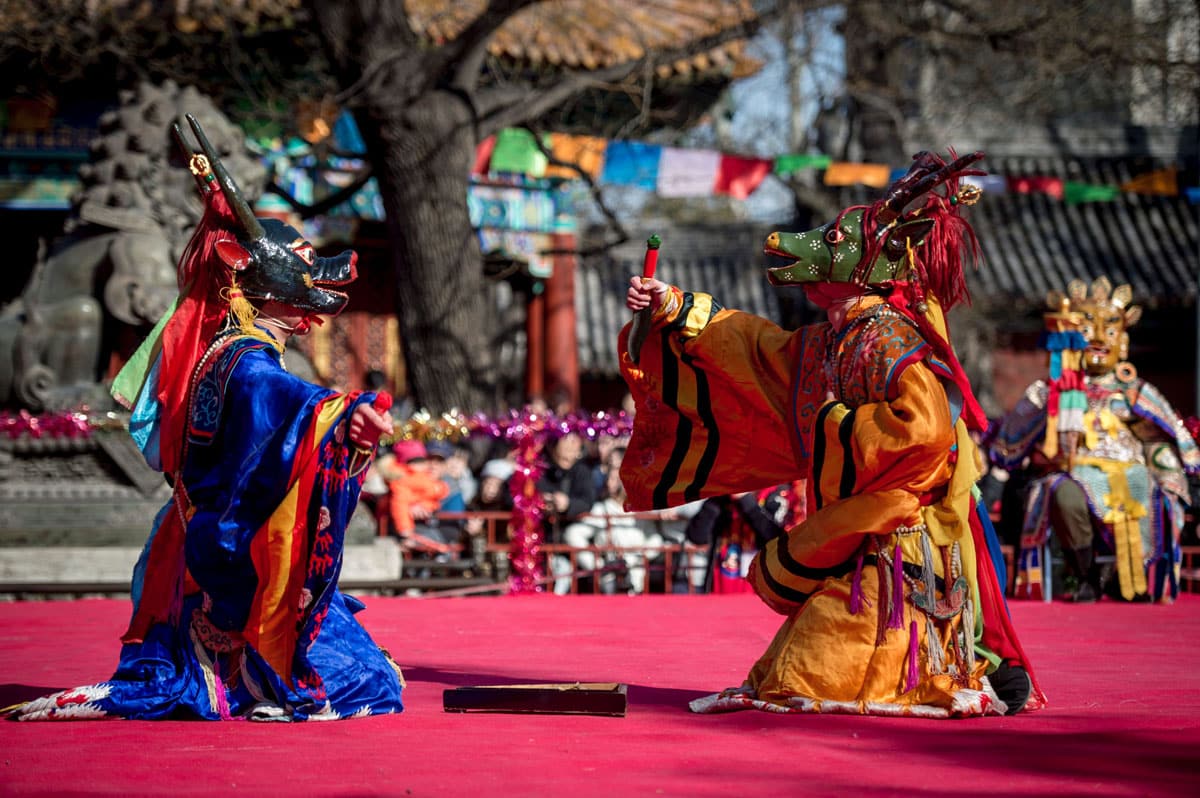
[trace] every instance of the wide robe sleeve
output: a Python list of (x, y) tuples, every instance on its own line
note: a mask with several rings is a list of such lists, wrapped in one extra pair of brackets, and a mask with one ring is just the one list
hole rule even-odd
[(637, 407), (634, 428), (621, 472), (631, 511), (682, 505), (698, 499), (763, 488), (795, 479), (803, 471), (787, 419), (795, 400), (797, 364), (811, 362), (812, 336), (808, 328), (789, 333), (771, 322), (751, 314), (724, 309), (709, 294), (673, 291), (668, 313), (658, 311), (636, 364), (627, 355), (628, 324), (619, 335), (620, 367)]

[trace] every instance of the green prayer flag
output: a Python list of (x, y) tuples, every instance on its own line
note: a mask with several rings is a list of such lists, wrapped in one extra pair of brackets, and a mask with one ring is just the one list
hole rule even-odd
[(832, 157), (821, 154), (797, 154), (782, 155), (775, 159), (774, 168), (774, 173), (781, 176), (805, 169), (826, 169), (832, 161)]
[(1071, 181), (1064, 181), (1063, 198), (1067, 204), (1078, 204), (1087, 202), (1110, 201), (1116, 198), (1120, 192), (1120, 188), (1114, 185), (1080, 183)]
[(533, 135), (527, 129), (517, 128), (505, 128), (498, 132), (488, 168), (490, 172), (512, 172), (537, 177), (543, 176), (547, 167), (547, 157), (538, 147)]

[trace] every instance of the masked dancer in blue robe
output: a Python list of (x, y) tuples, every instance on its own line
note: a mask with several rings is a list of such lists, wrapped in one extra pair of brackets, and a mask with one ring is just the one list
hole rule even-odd
[(401, 712), (402, 675), (392, 659), (353, 617), (363, 604), (337, 590), (345, 531), (379, 437), (392, 431), (386, 394), (340, 394), (303, 381), (284, 370), (282, 355), (289, 338), (342, 311), (349, 297), (337, 289), (356, 278), (355, 252), (321, 258), (297, 230), (276, 220), (256, 218), (194, 119), (187, 118), (203, 152), (193, 154), (178, 126), (175, 131), (205, 200), (206, 211), (179, 265), (180, 298), (114, 382), (113, 394), (134, 411), (129, 428), (151, 465), (162, 471), (174, 489), (171, 501), (160, 512), (132, 577), (133, 611), (115, 674), (108, 681), (68, 690), (18, 706), (9, 713), (20, 720), (117, 717), (136, 719), (182, 718), (276, 720), (321, 720)]

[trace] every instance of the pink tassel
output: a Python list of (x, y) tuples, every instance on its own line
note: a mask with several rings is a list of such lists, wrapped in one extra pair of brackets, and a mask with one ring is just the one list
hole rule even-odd
[(221, 720), (232, 720), (229, 708), (225, 683), (221, 676), (219, 663), (220, 655), (218, 652), (214, 652), (213, 661), (213, 671), (218, 712)]
[(914, 619), (910, 625), (910, 641), (908, 657), (908, 671), (905, 692), (908, 692), (916, 688), (918, 681), (918, 637), (916, 621)]
[(889, 599), (891, 595), (888, 583), (891, 573), (887, 570), (883, 556), (879, 556), (876, 560), (877, 578), (877, 629), (876, 646), (882, 645), (886, 638)]
[(857, 561), (856, 569), (852, 584), (849, 605), (849, 610), (852, 615), (857, 615), (861, 611), (863, 602), (862, 585), (862, 576), (864, 564), (864, 554), (860, 551)]
[(897, 542), (893, 554), (892, 594), (891, 611), (888, 623), (888, 629), (900, 629), (903, 625), (903, 583), (902, 555), (899, 542)]

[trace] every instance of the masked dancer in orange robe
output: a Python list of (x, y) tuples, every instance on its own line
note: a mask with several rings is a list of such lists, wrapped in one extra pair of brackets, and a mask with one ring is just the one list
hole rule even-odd
[(979, 249), (961, 209), (979, 198), (979, 190), (959, 183), (982, 152), (952, 161), (924, 151), (881, 200), (845, 209), (829, 224), (804, 233), (773, 233), (765, 250), (795, 262), (767, 271), (773, 285), (802, 285), (809, 299), (827, 312), (828, 321), (788, 332), (764, 318), (722, 307), (714, 297), (641, 277), (632, 278), (626, 306), (643, 314), (647, 335), (621, 331), (622, 370), (637, 404), (635, 427), (621, 472), (632, 510), (656, 508), (806, 478), (808, 517), (759, 552), (748, 575), (755, 592), (785, 621), (742, 685), (691, 703), (697, 713), (738, 709), (954, 717), (1029, 711), (1045, 703), (1006, 613), (998, 543), (974, 489), (982, 464), (969, 433), (987, 424), (949, 342), (943, 312), (967, 297), (962, 264)]

